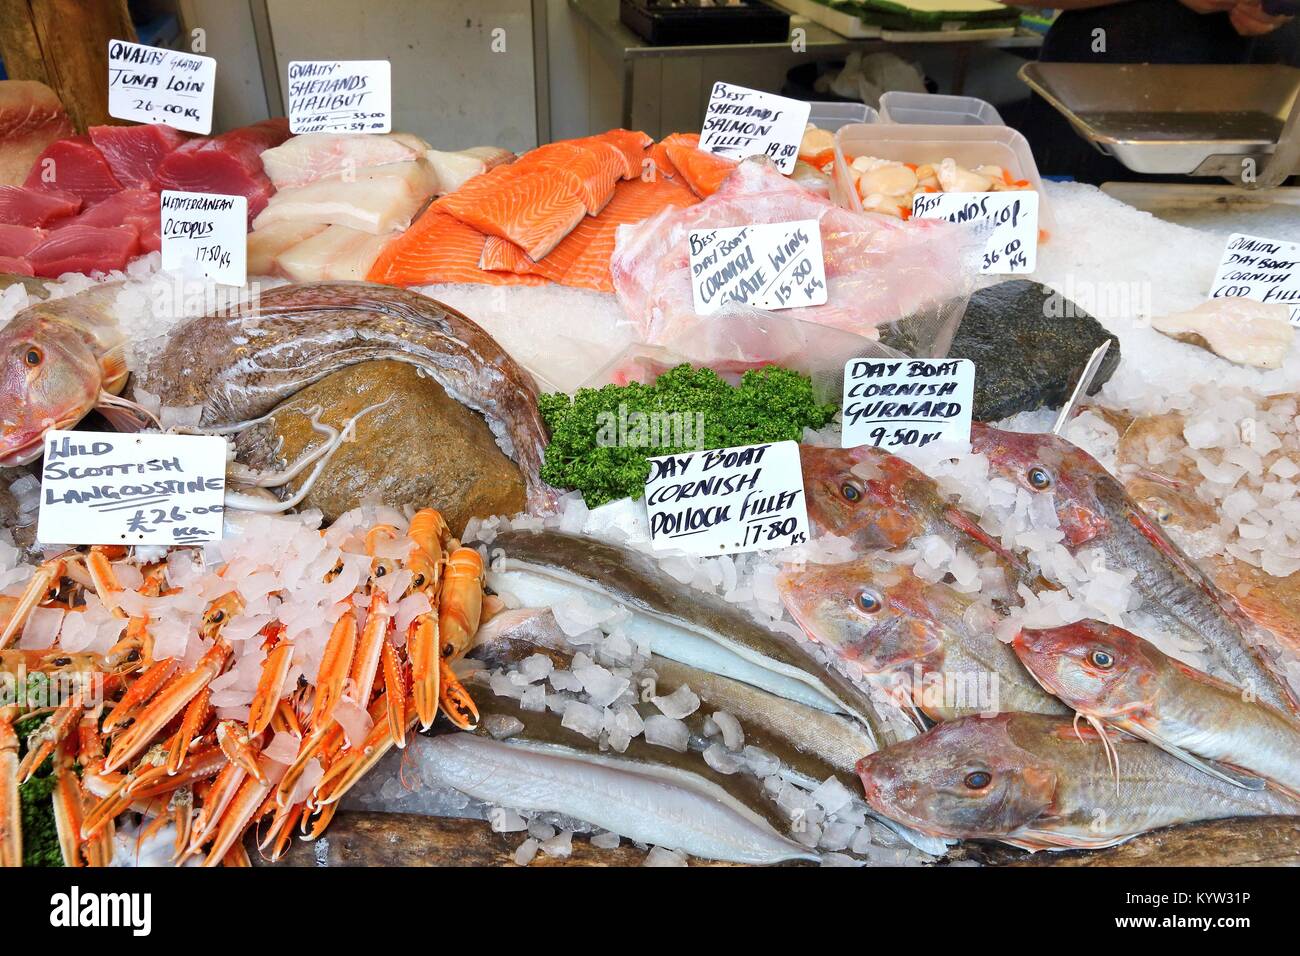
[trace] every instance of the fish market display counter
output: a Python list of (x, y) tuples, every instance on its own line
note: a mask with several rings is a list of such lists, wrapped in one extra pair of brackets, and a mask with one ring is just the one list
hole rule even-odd
[[(1014, 130), (882, 123), (780, 131), (767, 158), (730, 156), (712, 126), (659, 138), (622, 128), (514, 154), (491, 146), (447, 150), (400, 132), (292, 134), (283, 119), (196, 137), (152, 125), (97, 127), (75, 138), (45, 98), (52, 116), (18, 182), (0, 187), (6, 274), (0, 282), (0, 665), (45, 697), (0, 704), (0, 821), (0, 863), (407, 864), (531, 865), (1293, 863), (1300, 812), (1300, 430), (1295, 225), (1284, 217), (1255, 220), (1246, 236), (1171, 224), (1088, 185), (1044, 182)], [(193, 196), (183, 239), (236, 220), (229, 260), (177, 240), (162, 188)], [(172, 266), (176, 255), (219, 269), (246, 260), (246, 283), (218, 285)], [(766, 95), (729, 86), (709, 115), (733, 118)]]

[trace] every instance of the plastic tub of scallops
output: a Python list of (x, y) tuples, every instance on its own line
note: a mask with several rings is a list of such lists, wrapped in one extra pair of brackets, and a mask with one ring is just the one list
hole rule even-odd
[(835, 133), (832, 199), (852, 211), (872, 211), (908, 219), (916, 191), (984, 192), (1011, 189), (1032, 189), (1039, 193), (1040, 241), (1044, 241), (1054, 232), (1054, 220), (1029, 144), (1020, 132), (1005, 126), (963, 125), (908, 125), (881, 123), (844, 125)]

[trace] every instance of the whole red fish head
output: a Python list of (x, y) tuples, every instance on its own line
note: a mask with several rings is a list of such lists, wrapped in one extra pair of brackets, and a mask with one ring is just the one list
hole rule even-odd
[(954, 839), (1000, 839), (1031, 823), (1053, 804), (1057, 782), (1056, 773), (1013, 740), (1014, 714), (1002, 714), (992, 717), (968, 717), (940, 723), (927, 732), (860, 759), (857, 765), (867, 803), (881, 815), (931, 835)]
[(895, 548), (924, 533), (927, 525), (941, 515), (947, 506), (928, 477), (903, 459), (871, 446), (842, 449), (805, 445), (800, 450), (808, 514), (815, 531), (849, 537), (863, 550)]
[(1106, 509), (1097, 496), (1100, 483), (1114, 484), (1114, 480), (1101, 464), (1081, 449), (1056, 435), (1008, 432), (977, 422), (972, 424), (972, 452), (986, 455), (994, 473), (1035, 494), (1051, 494), (1067, 547), (1073, 549), (1085, 544), (1106, 531), (1110, 527)]
[(784, 605), (810, 638), (824, 645), (847, 665), (848, 670), (867, 678), (878, 677), (921, 661), (941, 646), (934, 636), (934, 615), (927, 585), (906, 568), (866, 558), (833, 565), (810, 565), (802, 569), (788, 569), (778, 576), (777, 587)]
[(101, 362), (83, 336), (72, 326), (42, 316), (42, 307), (26, 309), (0, 330), (0, 467), (29, 463), (43, 453), (43, 437), (48, 429), (71, 427), (95, 407), (100, 392), (103, 373)]
[(1102, 622), (1088, 620), (1051, 628), (1021, 630), (1011, 644), (1024, 666), (1044, 688), (1077, 711), (1091, 716), (1113, 718), (1136, 714), (1153, 706), (1157, 692), (1156, 679), (1162, 657), (1151, 645), (1128, 631)]

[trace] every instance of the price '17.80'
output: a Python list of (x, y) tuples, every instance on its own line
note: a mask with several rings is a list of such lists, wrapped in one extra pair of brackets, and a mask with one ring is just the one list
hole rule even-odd
[(790, 544), (798, 544), (806, 542), (806, 535), (802, 532), (795, 534), (799, 524), (798, 518), (792, 516), (784, 519), (765, 522), (755, 522), (746, 526), (745, 533), (744, 545), (782, 540), (793, 535)]

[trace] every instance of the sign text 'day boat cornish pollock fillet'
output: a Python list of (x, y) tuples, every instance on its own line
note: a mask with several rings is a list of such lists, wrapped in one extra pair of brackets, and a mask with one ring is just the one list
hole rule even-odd
[(767, 444), (701, 451), (651, 458), (645, 494), (653, 546), (656, 550), (677, 549), (701, 556), (782, 548), (807, 541), (808, 523), (798, 444), (792, 440)]

